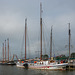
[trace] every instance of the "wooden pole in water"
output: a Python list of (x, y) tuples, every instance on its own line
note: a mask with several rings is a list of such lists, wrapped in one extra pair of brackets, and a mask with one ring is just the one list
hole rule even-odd
[(3, 44), (3, 62), (4, 60), (4, 42)]
[(26, 39), (27, 27), (27, 17), (25, 20), (25, 61), (26, 59)]
[(5, 62), (6, 60), (6, 39), (5, 41)]
[(7, 39), (8, 41), (8, 62), (9, 60), (9, 38)]
[(40, 60), (42, 60), (42, 4), (40, 2), (40, 31), (41, 29), (40, 38), (40, 47), (41, 51), (40, 56)]

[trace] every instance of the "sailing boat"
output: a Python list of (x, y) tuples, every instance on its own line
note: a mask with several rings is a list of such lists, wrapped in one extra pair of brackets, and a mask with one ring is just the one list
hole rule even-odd
[[(69, 65), (67, 63), (57, 64), (59, 63), (53, 60), (45, 60), (47, 61), (42, 60), (42, 15), (41, 17), (42, 13), (42, 4), (40, 2), (40, 25), (41, 29), (40, 27), (41, 30), (40, 41), (41, 39), (40, 44), (41, 51), (40, 56), (40, 61), (37, 61), (33, 63), (28, 63), (28, 68), (33, 69), (43, 69), (56, 70), (64, 70), (66, 66), (67, 65)], [(52, 26), (51, 28), (51, 44), (50, 55), (50, 59), (52, 56)]]
[(9, 60), (9, 38), (7, 39), (8, 41), (8, 60), (7, 65), (15, 65), (17, 64), (13, 61), (15, 60)]
[[(33, 63), (29, 63), (28, 67), (31, 69), (41, 69), (46, 70), (44, 69), (48, 70), (46, 69), (51, 70), (66, 70), (66, 65), (67, 67), (68, 63), (60, 63), (52, 59), (52, 26), (51, 28), (51, 39), (50, 37), (51, 41), (51, 43), (50, 47), (51, 45), (50, 50), (50, 60), (44, 60), (46, 61), (43, 60), (37, 61)], [(41, 55), (40, 54), (40, 56), (41, 56)]]
[(18, 67), (26, 68), (27, 69), (28, 68), (28, 64), (26, 62), (26, 38), (27, 26), (27, 19), (25, 19), (25, 62), (21, 60), (18, 60), (17, 64), (15, 65)]
[(5, 61), (4, 58), (4, 42), (3, 45), (3, 60), (0, 64), (1, 65), (16, 65), (16, 64), (13, 60), (9, 60), (9, 38), (7, 39), (8, 41), (8, 60), (6, 60), (6, 39), (5, 42)]

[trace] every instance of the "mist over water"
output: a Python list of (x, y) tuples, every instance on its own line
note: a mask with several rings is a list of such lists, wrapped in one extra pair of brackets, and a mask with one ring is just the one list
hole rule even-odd
[(43, 70), (39, 70), (29, 69), (27, 70), (23, 68), (19, 68), (15, 66), (10, 66), (0, 65), (0, 75), (74, 75), (75, 71), (75, 70), (73, 71), (57, 71)]

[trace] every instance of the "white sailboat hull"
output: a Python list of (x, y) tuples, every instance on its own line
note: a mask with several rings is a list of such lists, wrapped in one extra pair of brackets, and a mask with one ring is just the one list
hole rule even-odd
[(28, 64), (28, 68), (31, 69), (42, 69), (55, 70), (65, 70), (67, 65), (68, 65), (68, 63), (64, 63), (60, 64), (54, 63), (46, 64), (48, 63), (44, 64), (36, 64), (32, 63), (34, 64)]

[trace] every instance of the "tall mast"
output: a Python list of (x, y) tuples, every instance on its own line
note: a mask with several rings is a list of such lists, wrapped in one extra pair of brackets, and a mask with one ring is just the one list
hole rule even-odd
[(52, 25), (51, 28), (51, 32), (50, 43), (50, 60), (52, 56)]
[(6, 39), (5, 41), (5, 62), (6, 60)]
[(3, 44), (3, 62), (4, 60), (4, 42)]
[(8, 62), (9, 60), (9, 38), (7, 39), (8, 41)]
[(70, 45), (71, 33), (70, 26), (70, 22), (69, 25), (69, 59), (70, 57)]
[(25, 61), (26, 59), (26, 39), (27, 27), (27, 17), (25, 20)]
[(40, 38), (40, 47), (41, 51), (40, 56), (40, 60), (42, 60), (42, 4), (40, 2), (40, 31), (41, 29)]

